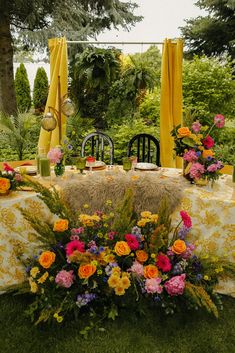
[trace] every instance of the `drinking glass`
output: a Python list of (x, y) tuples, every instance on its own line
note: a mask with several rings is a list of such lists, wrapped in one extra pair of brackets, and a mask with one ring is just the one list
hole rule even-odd
[(132, 162), (130, 158), (128, 157), (124, 157), (122, 161), (123, 161), (123, 170), (125, 170), (127, 172), (131, 170), (132, 166)]
[(92, 173), (92, 167), (93, 167), (95, 166), (96, 158), (92, 156), (88, 156), (86, 159), (86, 161), (88, 164), (89, 168), (89, 172)]
[(76, 161), (76, 165), (77, 169), (79, 169), (81, 174), (83, 174), (83, 170), (85, 169), (86, 165), (86, 158), (84, 157), (77, 157)]

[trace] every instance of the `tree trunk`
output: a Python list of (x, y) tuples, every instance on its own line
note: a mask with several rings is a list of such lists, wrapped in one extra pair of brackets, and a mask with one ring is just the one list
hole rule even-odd
[(12, 38), (10, 30), (10, 22), (9, 17), (5, 14), (0, 12), (0, 112), (3, 112), (8, 115), (15, 115), (17, 112), (17, 108), (15, 90), (14, 83), (13, 60), (13, 55)]

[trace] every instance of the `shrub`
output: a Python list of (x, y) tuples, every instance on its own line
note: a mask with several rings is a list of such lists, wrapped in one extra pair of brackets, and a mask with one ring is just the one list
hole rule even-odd
[(26, 112), (30, 109), (31, 105), (30, 87), (27, 72), (25, 67), (23, 63), (21, 63), (19, 67), (16, 71), (15, 80), (15, 86), (17, 105), (18, 109), (21, 113)]
[(36, 74), (34, 82), (33, 95), (33, 99), (34, 107), (36, 110), (43, 111), (45, 107), (47, 99), (48, 93), (48, 78), (45, 70), (43, 67), (39, 67)]

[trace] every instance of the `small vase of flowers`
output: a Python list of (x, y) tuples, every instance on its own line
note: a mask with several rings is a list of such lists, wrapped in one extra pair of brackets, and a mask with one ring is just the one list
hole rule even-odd
[(47, 156), (50, 161), (50, 162), (54, 164), (54, 171), (56, 176), (58, 177), (63, 175), (65, 171), (64, 160), (63, 161), (64, 153), (61, 147), (60, 146), (56, 146), (58, 147), (53, 148), (49, 151)]
[(214, 138), (210, 135), (214, 128), (223, 128), (225, 120), (223, 115), (219, 114), (215, 116), (211, 127), (201, 125), (198, 120), (194, 122), (191, 127), (182, 127), (179, 125), (174, 128), (171, 133), (174, 139), (176, 155), (183, 157), (184, 167), (183, 175), (193, 183), (200, 185), (205, 185), (209, 181), (213, 182), (220, 177), (220, 171), (223, 167), (222, 162), (216, 159), (213, 149), (215, 142)]

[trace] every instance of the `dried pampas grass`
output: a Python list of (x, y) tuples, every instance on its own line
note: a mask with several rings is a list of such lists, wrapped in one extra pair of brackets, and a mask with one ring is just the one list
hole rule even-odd
[(107, 200), (111, 200), (115, 206), (124, 196), (126, 190), (130, 188), (134, 191), (134, 208), (137, 213), (146, 210), (153, 212), (158, 212), (159, 206), (162, 199), (166, 199), (172, 212), (179, 204), (182, 196), (179, 182), (171, 178), (162, 178), (160, 174), (154, 173), (136, 173), (130, 172), (126, 174), (122, 173), (102, 174), (97, 172), (91, 175), (68, 181), (62, 186), (61, 191), (62, 198), (70, 209), (74, 212), (76, 212), (82, 208), (84, 204), (89, 204), (90, 208), (90, 211), (102, 210), (104, 205)]

